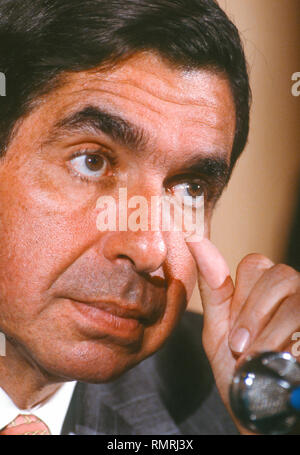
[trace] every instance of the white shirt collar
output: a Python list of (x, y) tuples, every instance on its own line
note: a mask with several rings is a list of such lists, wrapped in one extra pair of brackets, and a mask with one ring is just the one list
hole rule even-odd
[(2, 429), (12, 421), (20, 414), (33, 414), (42, 420), (48, 427), (52, 435), (60, 435), (65, 417), (71, 400), (76, 383), (76, 381), (64, 383), (47, 401), (31, 409), (22, 410), (18, 408), (1, 387), (0, 390), (0, 429)]

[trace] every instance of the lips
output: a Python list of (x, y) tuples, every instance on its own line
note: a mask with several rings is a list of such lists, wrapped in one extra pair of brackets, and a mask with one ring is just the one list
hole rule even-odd
[(99, 301), (94, 301), (82, 300), (75, 298), (69, 298), (74, 302), (76, 302), (86, 306), (92, 308), (108, 313), (112, 316), (122, 319), (133, 319), (138, 321), (141, 323), (146, 324), (153, 319), (153, 315), (151, 315), (140, 309), (143, 306), (140, 304), (132, 304), (124, 302), (117, 303), (112, 301), (107, 301), (103, 300)]
[(130, 304), (122, 303), (117, 304), (117, 303), (109, 301), (86, 301), (82, 302), (78, 300), (77, 301), (97, 309), (102, 310), (120, 318), (141, 320), (141, 322), (146, 321), (147, 317), (144, 313), (139, 310), (137, 306), (133, 307)]
[(120, 303), (101, 301), (94, 301), (80, 300), (73, 298), (63, 299), (68, 300), (79, 315), (76, 319), (82, 330), (91, 336), (102, 337), (102, 336), (112, 338), (126, 344), (140, 340), (145, 326), (153, 323), (155, 319), (135, 305), (124, 302)]

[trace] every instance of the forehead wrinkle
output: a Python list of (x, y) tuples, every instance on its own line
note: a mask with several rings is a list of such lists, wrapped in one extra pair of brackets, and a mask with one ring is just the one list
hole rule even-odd
[[(127, 79), (122, 79), (114, 81), (110, 81), (101, 79), (102, 83), (108, 86), (114, 85), (118, 87), (122, 84), (123, 86), (132, 87), (141, 93), (141, 97), (143, 97), (145, 93), (150, 97), (159, 100), (164, 103), (178, 106), (199, 107), (216, 108), (219, 104), (217, 100), (212, 101), (202, 96), (198, 93), (199, 98), (199, 102), (193, 102), (190, 100), (184, 102), (174, 98), (168, 98), (162, 95), (157, 92), (152, 91), (150, 88), (142, 86), (137, 82), (132, 81)], [(100, 91), (109, 93), (115, 96), (119, 96), (122, 98), (132, 101), (132, 99), (124, 94), (118, 93), (120, 92), (112, 89), (107, 88), (105, 89), (94, 89)], [(139, 102), (155, 112), (161, 114), (161, 111), (155, 109), (147, 103), (143, 103), (139, 98)], [(171, 91), (178, 93), (180, 92), (180, 88), (178, 88), (175, 84)], [(199, 92), (201, 89), (199, 87)], [(192, 98), (195, 100), (195, 97)]]
[[(144, 102), (143, 98), (145, 94), (164, 103), (178, 106), (199, 107), (216, 108), (220, 104), (214, 96), (208, 100), (208, 98), (201, 95), (201, 81), (199, 83), (199, 88), (197, 91), (197, 97), (199, 98), (199, 102), (194, 102), (190, 99), (186, 102), (179, 101), (181, 100), (168, 98), (157, 92), (159, 91), (154, 92), (148, 84), (143, 86), (136, 81), (131, 80), (127, 78), (113, 80), (113, 74), (109, 76), (109, 79), (103, 78), (103, 75), (99, 75), (95, 74), (93, 78), (96, 82), (101, 82), (107, 88), (100, 88), (98, 87), (84, 88), (72, 93), (78, 93), (86, 91), (97, 91), (110, 94), (127, 100), (137, 102), (125, 94), (120, 92), (117, 88), (121, 85), (134, 88), (139, 92), (141, 92), (141, 99), (138, 99), (138, 102), (153, 111), (161, 115), (165, 115), (161, 111), (156, 109), (148, 103)], [(175, 93), (180, 94), (180, 82), (171, 87), (170, 93)], [(75, 83), (71, 78), (65, 85)], [(83, 82), (86, 84), (93, 81), (92, 80)], [(150, 73), (144, 71), (145, 75)], [(109, 87), (113, 85), (113, 89)], [(203, 87), (206, 85), (202, 83)], [(195, 101), (195, 97), (192, 98)], [(144, 79), (143, 82), (145, 84)]]
[[(80, 95), (85, 92), (89, 93), (98, 92), (103, 92), (101, 93), (112, 95), (112, 98), (119, 98), (127, 100), (133, 103), (137, 103), (137, 101), (132, 99), (128, 96), (121, 94), (116, 94), (116, 91), (104, 89), (96, 88), (87, 88), (83, 89), (81, 88), (78, 90), (71, 90), (67, 95), (71, 96), (76, 95)], [(163, 113), (151, 106), (145, 103), (138, 99), (138, 103), (152, 111), (160, 115), (162, 115), (168, 118), (168, 115), (164, 115)], [(102, 99), (101, 107), (104, 105), (109, 104), (109, 109), (112, 115), (119, 115), (112, 111), (117, 110), (114, 103), (111, 104), (105, 100), (104, 103)], [(70, 107), (70, 114), (72, 114), (71, 106), (74, 107), (74, 100), (63, 105), (63, 109), (64, 113)], [(96, 106), (94, 107), (99, 107), (101, 100), (99, 100), (98, 106), (95, 102), (86, 103), (88, 102), (82, 103), (78, 102), (78, 108), (83, 107), (89, 104)], [(57, 98), (57, 93), (55, 93), (55, 98)], [(120, 112), (118, 109), (118, 113)]]
[[(122, 64), (116, 66), (113, 70), (109, 70), (99, 67), (87, 71), (86, 74), (91, 75), (97, 80), (100, 80), (105, 83), (119, 84), (121, 83), (130, 85), (151, 95), (165, 102), (181, 105), (192, 105), (191, 99), (195, 100), (195, 96), (190, 96), (191, 90), (196, 89), (198, 98), (199, 90), (207, 85), (207, 80), (213, 78), (226, 83), (230, 86), (228, 77), (224, 71), (218, 71), (214, 68), (207, 66), (196, 68), (179, 68), (163, 58), (159, 54), (145, 52), (141, 52), (130, 58), (126, 65)], [(210, 102), (206, 96), (201, 96), (200, 101), (202, 105), (212, 106), (218, 104)], [(187, 103), (179, 101), (178, 96), (181, 97), (187, 93), (189, 94)], [(157, 92), (164, 93), (169, 93), (169, 97), (157, 94)], [(171, 96), (175, 93), (178, 95), (176, 100)], [(147, 58), (148, 64), (145, 65), (145, 57)], [(158, 67), (160, 71), (154, 71)], [(135, 76), (138, 72), (138, 78)]]
[[(141, 87), (137, 82), (133, 82), (129, 80), (124, 79), (117, 82), (111, 82), (107, 81), (108, 84), (114, 84), (119, 85), (120, 81), (124, 85), (133, 87), (139, 91), (147, 93), (148, 95), (161, 101), (165, 103), (170, 104), (181, 106), (198, 107), (206, 107), (210, 108), (218, 106), (218, 102), (211, 102), (213, 101), (208, 102), (207, 98), (203, 97), (199, 97), (199, 103), (194, 103), (190, 100), (186, 102), (181, 102), (177, 99), (173, 99), (165, 97), (162, 95), (160, 95), (156, 92), (150, 90), (150, 88)], [(174, 86), (173, 93), (175, 92), (179, 93), (180, 89), (178, 87)]]
[[(92, 92), (96, 91), (111, 95), (112, 95), (112, 98), (118, 98), (127, 100), (135, 104), (138, 104), (145, 107), (151, 111), (169, 120), (169, 114), (156, 109), (148, 103), (142, 100), (134, 100), (128, 96), (121, 94), (116, 94), (116, 92), (105, 89), (96, 89), (90, 88), (88, 89), (83, 89), (76, 91), (71, 92), (76, 95), (85, 92)], [(187, 124), (196, 124), (204, 126), (208, 126), (210, 128), (217, 130), (222, 130), (222, 123), (219, 127), (216, 122), (212, 120), (209, 121), (208, 117), (202, 122), (197, 115), (194, 119), (186, 117), (185, 116), (184, 121)], [(116, 108), (113, 104), (107, 103), (110, 104), (109, 108), (111, 115), (115, 115)], [(69, 106), (73, 106), (75, 102), (70, 102), (64, 106), (64, 110), (68, 108)], [(89, 103), (94, 106), (99, 107), (94, 103)], [(187, 104), (183, 104), (183, 106), (188, 106)], [(167, 102), (173, 104), (175, 103), (169, 102)]]
[[(128, 83), (128, 85), (125, 81), (124, 85), (132, 86), (139, 90), (142, 94), (146, 93), (154, 99), (157, 99), (169, 106), (171, 110), (176, 106), (180, 106), (191, 109), (193, 108), (214, 110), (205, 116), (205, 120), (201, 121), (199, 118), (199, 112), (191, 112), (193, 118), (190, 118), (184, 110), (184, 123), (197, 123), (198, 125), (207, 126), (216, 130), (222, 130), (222, 125), (225, 118), (219, 119), (218, 118), (215, 113), (215, 109), (218, 108), (219, 103), (216, 99), (214, 102), (208, 102), (206, 98), (202, 97), (199, 103), (191, 103), (193, 102), (182, 103), (166, 99), (140, 87), (136, 84)], [(150, 110), (169, 120), (170, 112), (164, 112), (163, 109), (158, 110), (151, 104), (141, 97), (138, 99), (133, 99), (130, 97), (115, 90), (103, 89), (96, 89), (104, 93), (108, 93), (114, 97), (124, 99), (136, 104), (143, 106)], [(112, 84), (107, 81), (108, 86)], [(114, 85), (119, 86), (117, 82)]]
[[(120, 93), (122, 89), (118, 90), (120, 83), (119, 81), (111, 82), (101, 78), (102, 83), (109, 86), (105, 88), (93, 87), (87, 87), (76, 90), (72, 89), (72, 87), (68, 94), (68, 85), (76, 84), (76, 79), (75, 81), (70, 78), (66, 78), (62, 88), (67, 90), (66, 96), (79, 96), (83, 97), (85, 93), (92, 93), (99, 92), (105, 95), (111, 95), (112, 106), (109, 108), (113, 110), (117, 108), (114, 105), (113, 98), (122, 99), (126, 100), (132, 103), (140, 105), (145, 107), (151, 111), (165, 118), (169, 118), (169, 113), (157, 108), (148, 102), (140, 95), (138, 99), (134, 99), (130, 96), (128, 96), (124, 93)], [(171, 101), (152, 93), (148, 90), (143, 89), (137, 84), (125, 81), (124, 84), (134, 87), (142, 93), (148, 93), (149, 96), (156, 98), (167, 104), (182, 106), (193, 108), (199, 107), (206, 108), (213, 108), (218, 107), (218, 102), (207, 102), (207, 98), (203, 97), (201, 99), (202, 104), (198, 103), (179, 103)], [(195, 113), (192, 115), (196, 117), (193, 119), (188, 118), (188, 116), (184, 116), (186, 122), (197, 122), (198, 124), (207, 125), (214, 128), (215, 123), (213, 118), (208, 124), (207, 119), (208, 121), (207, 115), (205, 116), (206, 120), (202, 122), (197, 118), (199, 114)], [(74, 105), (74, 102), (64, 104), (64, 110), (70, 106)], [(110, 88), (109, 85), (114, 85), (114, 88)], [(84, 81), (85, 85), (90, 81)], [(101, 77), (97, 77), (98, 80)], [(106, 99), (104, 102), (107, 103)]]

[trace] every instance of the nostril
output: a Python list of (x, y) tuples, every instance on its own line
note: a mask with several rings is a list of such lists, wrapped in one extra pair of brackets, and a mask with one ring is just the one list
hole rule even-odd
[(128, 256), (124, 254), (119, 254), (116, 259), (117, 262), (119, 259), (124, 260), (124, 259), (127, 260), (132, 263), (133, 266), (135, 266), (135, 263), (133, 259), (132, 259)]

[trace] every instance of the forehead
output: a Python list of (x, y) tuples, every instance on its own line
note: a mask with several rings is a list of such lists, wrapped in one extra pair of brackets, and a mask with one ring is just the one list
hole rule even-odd
[[(178, 70), (158, 56), (152, 53), (142, 53), (112, 67), (101, 67), (86, 71), (67, 73), (62, 74), (60, 87), (46, 95), (33, 114), (37, 120), (36, 124), (40, 135), (50, 134), (52, 129), (60, 120), (80, 111), (86, 106), (94, 106), (123, 118), (147, 132), (151, 139), (153, 148), (158, 145), (160, 149), (174, 149), (189, 150), (197, 144), (199, 150), (211, 147), (226, 152), (229, 161), (235, 130), (235, 108), (229, 82), (224, 74), (213, 72), (209, 69), (189, 70)], [(32, 135), (35, 129), (30, 128)]]

